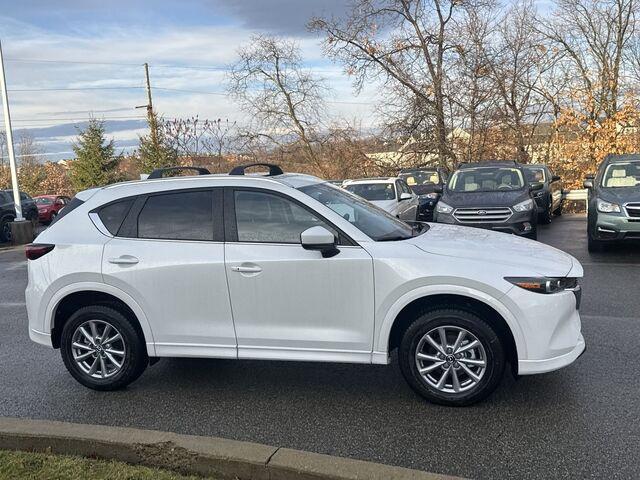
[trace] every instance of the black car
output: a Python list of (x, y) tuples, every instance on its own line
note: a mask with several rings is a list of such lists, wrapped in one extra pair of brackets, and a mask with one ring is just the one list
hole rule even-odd
[(629, 240), (640, 240), (640, 154), (629, 154), (627, 155), (610, 155), (606, 157), (599, 167), (596, 175), (589, 175), (584, 183), (584, 187), (588, 189), (588, 225), (587, 230), (589, 251), (601, 251), (607, 244)]
[(537, 206), (538, 216), (538, 222), (545, 224), (551, 223), (552, 215), (561, 215), (564, 199), (561, 177), (552, 173), (548, 166), (540, 164), (529, 164), (523, 166), (527, 181), (531, 184), (542, 184), (542, 189), (535, 192), (534, 197)]
[[(10, 224), (16, 217), (15, 205), (13, 199), (13, 194), (12, 190), (0, 190), (0, 243), (11, 241), (11, 231)], [(37, 206), (33, 199), (26, 193), (20, 192), (21, 201), (23, 216), (25, 219), (30, 220), (35, 223), (38, 221), (38, 211)]]
[(541, 184), (530, 185), (526, 180), (522, 165), (513, 162), (487, 162), (463, 164), (455, 171), (442, 191), (442, 195), (436, 207), (435, 214), (435, 222), (485, 228), (524, 236), (537, 240), (537, 210), (533, 197), (533, 193), (543, 188)]
[(436, 204), (439, 200), (442, 187), (447, 181), (448, 177), (448, 173), (445, 169), (436, 167), (418, 167), (402, 169), (398, 176), (404, 180), (409, 186), (413, 192), (419, 196), (419, 209), (418, 220), (423, 221), (432, 221)]

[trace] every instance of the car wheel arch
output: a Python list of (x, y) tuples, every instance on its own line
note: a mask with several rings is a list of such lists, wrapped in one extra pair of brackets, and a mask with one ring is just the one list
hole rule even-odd
[(394, 305), (392, 318), (386, 319), (379, 335), (379, 350), (385, 349), (389, 355), (399, 344), (403, 333), (419, 313), (429, 310), (442, 309), (454, 309), (467, 311), (483, 317), (492, 325), (496, 327), (496, 332), (504, 342), (507, 358), (515, 374), (517, 374), (518, 362), (518, 357), (526, 354), (526, 346), (523, 340), (521, 331), (504, 306), (488, 300), (486, 296), (469, 294), (472, 293), (459, 291), (453, 293), (431, 292), (415, 296), (399, 305)]
[(140, 306), (124, 292), (112, 286), (100, 284), (79, 285), (71, 285), (58, 292), (51, 300), (47, 308), (46, 319), (48, 323), (45, 327), (45, 331), (50, 331), (52, 343), (55, 349), (59, 347), (59, 342), (64, 323), (74, 311), (84, 306), (95, 305), (110, 306), (130, 319), (141, 335), (147, 347), (147, 352), (150, 357), (155, 355), (155, 351), (153, 335), (147, 318)]

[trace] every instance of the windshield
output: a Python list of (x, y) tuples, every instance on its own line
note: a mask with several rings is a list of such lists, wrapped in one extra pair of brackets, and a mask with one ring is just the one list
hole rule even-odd
[(381, 241), (402, 240), (412, 237), (415, 229), (372, 204), (342, 189), (326, 183), (320, 183), (302, 187), (298, 189), (313, 198), (340, 215), (375, 241)]
[(411, 187), (418, 185), (437, 184), (440, 182), (440, 178), (438, 172), (434, 170), (430, 171), (423, 170), (423, 171), (408, 172), (400, 173), (399, 177), (405, 180), (407, 184)]
[(395, 200), (396, 196), (395, 188), (393, 183), (357, 183), (353, 184), (349, 184), (343, 188), (367, 200), (374, 201)]
[(603, 177), (602, 183), (602, 187), (609, 188), (637, 187), (640, 183), (640, 161), (631, 161), (633, 162), (618, 163), (612, 164), (608, 166)]
[(448, 189), (454, 192), (483, 192), (510, 191), (522, 189), (524, 186), (523, 176), (521, 170), (517, 168), (499, 167), (478, 167), (459, 170), (454, 173), (448, 185)]
[(545, 183), (545, 173), (544, 168), (540, 167), (524, 167), (525, 175), (528, 183)]
[(36, 204), (43, 205), (49, 205), (53, 204), (53, 200), (49, 198), (46, 198), (42, 197), (40, 198), (36, 198), (34, 199)]

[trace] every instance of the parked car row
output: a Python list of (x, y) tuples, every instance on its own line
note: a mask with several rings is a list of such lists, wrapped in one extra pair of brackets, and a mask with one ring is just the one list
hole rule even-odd
[(553, 215), (561, 215), (564, 197), (560, 176), (553, 175), (546, 165), (524, 165), (512, 162), (487, 162), (462, 164), (452, 175), (440, 168), (426, 167), (401, 170), (398, 177), (349, 180), (341, 184), (344, 188), (372, 202), (398, 218), (410, 221), (432, 221), (449, 224), (480, 227), (525, 236), (536, 240), (538, 223), (550, 223)]
[[(28, 220), (32, 221), (34, 225), (39, 222), (46, 224), (53, 222), (63, 208), (72, 200), (68, 196), (52, 195), (45, 195), (33, 197), (24, 192), (20, 192), (23, 217)], [(11, 242), (11, 224), (17, 216), (16, 212), (13, 194), (12, 190), (0, 190), (0, 243)]]

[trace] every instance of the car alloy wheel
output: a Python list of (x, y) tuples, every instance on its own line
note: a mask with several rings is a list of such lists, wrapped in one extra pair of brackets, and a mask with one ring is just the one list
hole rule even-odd
[(118, 330), (108, 322), (101, 320), (88, 320), (77, 327), (73, 334), (71, 350), (74, 360), (79, 368), (90, 377), (103, 379), (112, 377), (120, 372), (126, 360), (126, 348), (124, 339)]
[(456, 326), (446, 325), (432, 329), (421, 338), (415, 351), (415, 360), (418, 372), (424, 381), (434, 388), (445, 393), (457, 393), (469, 391), (476, 387), (486, 372), (487, 358), (484, 347), (478, 338), (466, 329)]

